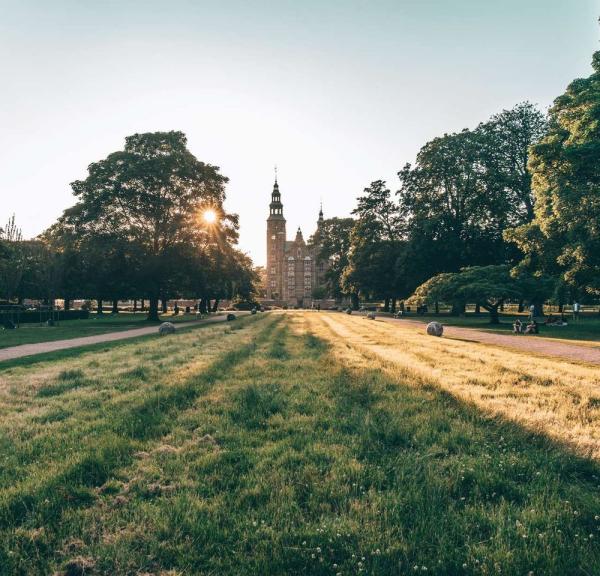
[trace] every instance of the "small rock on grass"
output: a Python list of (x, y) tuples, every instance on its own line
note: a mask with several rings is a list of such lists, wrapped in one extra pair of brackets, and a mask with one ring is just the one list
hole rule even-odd
[(430, 322), (427, 326), (426, 330), (428, 335), (433, 336), (441, 337), (443, 333), (443, 327), (441, 323), (437, 322), (433, 321), (435, 322)]

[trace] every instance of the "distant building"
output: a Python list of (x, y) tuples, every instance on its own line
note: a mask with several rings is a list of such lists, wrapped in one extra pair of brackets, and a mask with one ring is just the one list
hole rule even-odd
[(266, 298), (266, 302), (277, 306), (300, 307), (310, 307), (317, 304), (325, 308), (332, 306), (334, 302), (325, 291), (325, 277), (328, 267), (328, 261), (318, 261), (318, 241), (319, 229), (323, 221), (323, 212), (320, 208), (317, 224), (317, 230), (313, 236), (314, 246), (307, 245), (299, 227), (293, 241), (287, 240), (286, 231), (286, 221), (283, 214), (283, 207), (277, 179), (275, 179), (271, 199), (267, 228)]

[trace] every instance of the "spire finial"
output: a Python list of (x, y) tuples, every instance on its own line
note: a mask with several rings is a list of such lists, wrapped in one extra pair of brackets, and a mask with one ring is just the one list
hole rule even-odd
[(275, 181), (275, 183), (277, 183), (277, 166), (275, 163), (274, 167)]

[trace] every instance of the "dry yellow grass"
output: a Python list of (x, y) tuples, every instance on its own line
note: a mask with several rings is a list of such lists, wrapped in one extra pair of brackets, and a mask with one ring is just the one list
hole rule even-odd
[(382, 367), (387, 372), (412, 376), (416, 386), (421, 382), (433, 383), (441, 388), (491, 414), (508, 418), (534, 431), (543, 433), (561, 442), (565, 442), (582, 455), (600, 459), (600, 372), (598, 368), (559, 359), (545, 358), (477, 343), (428, 337), (421, 329), (367, 320), (361, 317), (338, 314), (304, 314), (311, 331), (332, 343), (335, 353), (347, 363), (367, 365), (371, 356), (383, 360)]

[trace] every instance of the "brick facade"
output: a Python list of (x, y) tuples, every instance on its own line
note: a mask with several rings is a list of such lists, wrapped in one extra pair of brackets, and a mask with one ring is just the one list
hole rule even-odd
[[(314, 300), (313, 295), (314, 290), (325, 285), (325, 276), (328, 266), (326, 261), (318, 261), (317, 256), (318, 248), (307, 245), (299, 227), (294, 241), (288, 241), (286, 235), (286, 221), (283, 214), (283, 207), (277, 179), (274, 184), (267, 223), (266, 300), (276, 305), (292, 307), (310, 307), (316, 304), (332, 305), (332, 300)], [(316, 231), (312, 239), (318, 239), (319, 227), (323, 220), (322, 209), (319, 213)]]

